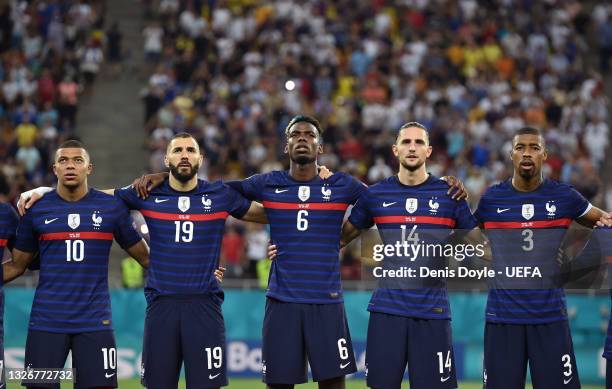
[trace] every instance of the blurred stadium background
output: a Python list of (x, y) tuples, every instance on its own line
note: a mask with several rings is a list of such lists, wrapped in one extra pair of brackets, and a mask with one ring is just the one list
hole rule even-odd
[[(434, 153), (427, 167), (435, 175), (453, 174), (465, 181), (473, 207), (487, 186), (508, 176), (509, 135), (523, 124), (543, 129), (549, 149), (546, 175), (571, 184), (596, 205), (612, 210), (609, 152), (609, 100), (612, 84), (609, 61), (612, 54), (612, 6), (604, 1), (546, 0), (445, 1), (439, 0), (275, 1), (223, 0), (10, 0), (0, 5), (0, 200), (13, 202), (20, 191), (55, 182), (50, 167), (55, 147), (68, 137), (79, 137), (89, 148), (96, 168), (89, 182), (100, 188), (124, 186), (144, 172), (164, 170), (163, 157), (168, 140), (175, 132), (188, 131), (200, 140), (207, 160), (199, 175), (206, 179), (234, 179), (289, 166), (283, 155), (284, 127), (294, 114), (309, 113), (325, 125), (325, 153), (319, 161), (334, 171), (347, 171), (368, 183), (375, 183), (398, 169), (389, 148), (401, 123), (415, 120), (429, 126)], [(225, 311), (229, 345), (228, 356), (231, 377), (259, 377), (261, 319), (263, 312), (268, 233), (264, 228), (229, 220), (221, 257), (227, 267)], [(113, 291), (113, 313), (119, 349), (119, 376), (124, 379), (120, 387), (137, 387), (144, 312), (142, 277), (116, 247), (113, 252), (109, 281)], [(603, 385), (604, 363), (601, 354), (610, 307), (607, 290), (571, 290), (568, 303), (580, 375), (584, 384)], [(480, 378), (485, 294), (465, 291), (451, 295), (459, 377), (476, 383)], [(31, 272), (6, 288), (5, 339), (7, 367), (22, 364), (28, 315), (37, 274)], [(367, 323), (368, 282), (361, 280), (362, 267), (350, 249), (342, 254), (342, 269), (351, 328), (361, 368)], [(260, 387), (256, 380), (231, 383), (230, 388)], [(460, 388), (479, 387), (465, 383)]]

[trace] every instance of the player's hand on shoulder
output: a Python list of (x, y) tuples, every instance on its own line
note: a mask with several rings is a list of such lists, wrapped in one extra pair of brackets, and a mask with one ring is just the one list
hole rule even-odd
[(271, 260), (275, 260), (277, 255), (277, 246), (270, 243), (268, 246), (268, 258)]
[(602, 216), (600, 218), (596, 223), (597, 228), (598, 227), (612, 227), (612, 212), (603, 212)]
[(318, 167), (319, 177), (324, 180), (327, 179), (333, 175), (333, 172), (329, 170), (326, 166), (322, 165)]
[(469, 195), (461, 180), (454, 176), (445, 176), (440, 178), (445, 181), (446, 181), (449, 186), (447, 193), (453, 199), (457, 200), (468, 199)]
[(143, 175), (132, 182), (132, 186), (136, 191), (139, 197), (143, 199), (146, 199), (151, 191), (155, 188), (159, 186), (168, 176), (168, 172), (163, 172), (157, 173)]
[(218, 269), (217, 269), (214, 271), (215, 277), (219, 283), (222, 283), (223, 279), (224, 273), (226, 270), (226, 268), (221, 266), (219, 266)]
[(27, 210), (32, 206), (40, 199), (44, 196), (44, 194), (53, 189), (51, 188), (42, 187), (34, 189), (25, 192), (21, 194), (18, 200), (17, 205), (18, 211), (20, 216), (23, 216)]

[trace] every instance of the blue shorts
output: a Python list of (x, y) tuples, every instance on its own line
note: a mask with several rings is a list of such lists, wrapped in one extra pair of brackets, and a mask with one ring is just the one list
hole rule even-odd
[[(36, 369), (52, 368), (59, 369), (64, 367), (69, 351), (72, 351), (72, 366), (75, 370), (75, 388), (112, 387), (117, 388), (117, 355), (114, 334), (110, 330), (72, 334), (56, 333), (34, 330), (29, 330), (27, 336), (24, 366)], [(37, 387), (59, 389), (61, 384), (28, 384), (22, 383), (23, 386), (33, 386)]]
[(314, 381), (324, 381), (356, 372), (356, 366), (352, 344), (343, 303), (325, 304), (295, 303), (281, 301), (271, 298), (267, 298), (263, 329), (262, 368), (263, 381), (268, 384), (296, 384), (308, 382), (307, 361), (310, 365)]
[(485, 332), (484, 366), (483, 379), (484, 389), (516, 389), (525, 387), (527, 362), (529, 362), (532, 383), (535, 388), (542, 389), (579, 389), (580, 385), (569, 325), (567, 321), (561, 321), (545, 324), (522, 324), (486, 323)]
[(220, 303), (217, 298), (211, 295), (173, 295), (156, 297), (147, 307), (145, 322), (141, 378), (142, 385), (150, 389), (177, 388), (182, 363), (185, 362), (185, 376), (188, 388), (213, 388), (227, 385), (226, 368), (226, 345), (224, 321)]
[(400, 389), (407, 363), (411, 389), (439, 389), (457, 388), (456, 371), (452, 343), (450, 320), (438, 319), (425, 319), (413, 318), (377, 312), (370, 312), (366, 350), (366, 366), (367, 386), (379, 389)]

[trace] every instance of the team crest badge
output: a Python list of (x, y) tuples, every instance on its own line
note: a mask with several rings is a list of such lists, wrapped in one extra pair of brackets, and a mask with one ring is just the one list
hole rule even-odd
[(180, 196), (178, 199), (178, 207), (180, 211), (185, 212), (190, 209), (190, 198), (186, 196)]
[(555, 217), (557, 208), (554, 204), (554, 202), (547, 202), (545, 207), (547, 212), (547, 216), (551, 217)]
[(94, 211), (94, 212), (92, 215), (92, 220), (94, 229), (98, 229), (101, 227), (102, 219), (102, 218), (99, 211)]
[(326, 201), (330, 201), (332, 193), (332, 190), (328, 188), (325, 186), (324, 185), (321, 189), (321, 191), (323, 195), (323, 200)]
[(433, 198), (429, 200), (429, 205), (428, 203), (430, 210), (429, 210), (432, 214), (436, 214), (439, 208), (439, 202), (435, 201), (438, 199), (435, 197), (433, 197)]
[(526, 220), (530, 220), (534, 215), (534, 205), (532, 204), (523, 204), (522, 207), (522, 215)]
[(414, 198), (407, 198), (406, 201), (405, 207), (408, 213), (412, 214), (413, 213), (417, 210), (418, 206), (418, 199)]
[(310, 196), (310, 187), (308, 186), (300, 186), (298, 192), (298, 198), (302, 201), (304, 202), (308, 200)]
[(73, 229), (73, 230), (78, 228), (80, 224), (80, 215), (78, 214), (69, 214), (68, 217), (68, 226)]
[(202, 196), (202, 203), (204, 207), (205, 210), (210, 210), (212, 205), (212, 199), (209, 199), (205, 197), (207, 196)]

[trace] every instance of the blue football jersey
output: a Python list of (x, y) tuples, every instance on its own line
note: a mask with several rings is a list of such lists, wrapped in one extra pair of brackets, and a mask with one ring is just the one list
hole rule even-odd
[[(545, 179), (538, 189), (531, 192), (522, 192), (515, 189), (509, 180), (490, 187), (482, 197), (475, 215), (483, 227), (490, 242), (493, 258), (493, 269), (504, 276), (496, 278), (490, 285), (486, 313), (486, 321), (513, 324), (537, 324), (566, 320), (567, 316), (564, 292), (559, 283), (553, 281), (560, 277), (561, 269), (557, 260), (559, 248), (568, 228), (572, 222), (588, 212), (591, 206), (587, 200), (569, 185)], [(518, 277), (512, 275), (513, 269), (521, 268), (538, 269), (542, 277), (535, 277), (526, 273)]]
[[(446, 194), (449, 188), (446, 182), (430, 175), (426, 181), (420, 185), (410, 186), (403, 185), (395, 175), (369, 188), (364, 192), (352, 211), (348, 221), (360, 230), (371, 228), (375, 223), (384, 245), (394, 245), (402, 239), (411, 240), (413, 244), (439, 244), (446, 241), (453, 229), (472, 229), (478, 225), (465, 200), (459, 201), (454, 200)], [(450, 313), (445, 278), (425, 277), (414, 282), (399, 282), (397, 287), (393, 287), (391, 282), (381, 282), (373, 293), (367, 310), (372, 311), (417, 318), (434, 319), (450, 319)], [(418, 257), (414, 261), (392, 258), (384, 258), (382, 267), (396, 267), (393, 261), (407, 268), (414, 268), (418, 275), (420, 266), (429, 269), (443, 269), (445, 263), (441, 257)]]
[[(15, 241), (16, 231), (19, 219), (15, 210), (8, 204), (4, 203), (0, 203), (0, 259), (5, 249), (10, 250), (13, 246)], [(0, 290), (3, 282), (3, 271), (0, 265)]]
[(124, 248), (128, 248), (142, 240), (137, 232), (133, 229), (127, 208), (113, 197), (91, 188), (86, 196), (75, 202), (65, 201), (54, 191), (47, 194), (32, 207), (21, 219), (18, 226), (15, 248), (25, 252), (40, 252), (40, 273), (32, 308), (29, 325), (30, 329), (58, 333), (77, 333), (112, 329), (110, 299), (108, 287), (108, 264), (110, 250), (113, 238)]
[(311, 181), (303, 182), (294, 180), (287, 171), (275, 171), (270, 173), (254, 175), (242, 181), (227, 182), (249, 198), (262, 203), (265, 208), (270, 226), (271, 241), (277, 246), (277, 258), (273, 261), (266, 295), (282, 301), (304, 303), (336, 303), (342, 301), (339, 255), (341, 227), (347, 208), (354, 203), (365, 188), (364, 184), (345, 173), (337, 173), (325, 180), (317, 176)]
[(196, 188), (187, 192), (180, 192), (172, 189), (167, 179), (163, 184), (151, 191), (147, 199), (140, 199), (135, 190), (129, 187), (116, 190), (115, 195), (122, 200), (130, 209), (140, 211), (144, 217), (149, 231), (150, 241), (150, 264), (145, 289), (145, 294), (149, 302), (161, 295), (184, 294), (210, 294), (222, 299), (220, 286), (213, 273), (218, 267), (225, 222), (229, 214), (240, 219), (248, 210), (251, 203), (234, 190), (220, 182), (207, 182), (200, 179)]

